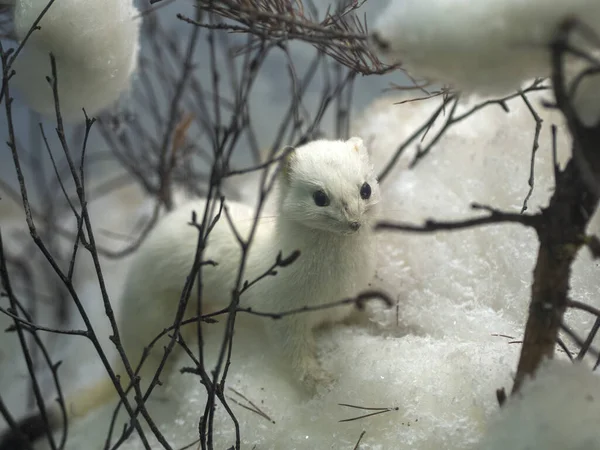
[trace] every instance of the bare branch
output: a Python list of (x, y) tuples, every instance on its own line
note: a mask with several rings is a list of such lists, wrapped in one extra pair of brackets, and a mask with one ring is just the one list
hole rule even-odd
[(586, 57), (584, 53), (569, 46), (568, 39), (578, 23), (567, 19), (558, 29), (551, 45), (552, 85), (556, 101), (556, 106), (563, 114), (573, 138), (573, 157), (562, 171), (557, 170), (555, 162), (556, 186), (548, 207), (542, 211), (542, 223), (538, 230), (540, 245), (534, 275), (529, 313), (524, 335), (522, 349), (512, 390), (512, 394), (518, 393), (525, 377), (533, 375), (544, 359), (553, 357), (556, 342), (561, 329), (566, 333), (582, 348), (586, 341), (581, 339), (563, 323), (563, 316), (570, 303), (568, 297), (571, 266), (580, 248), (589, 240), (584, 237), (586, 228), (598, 205), (600, 192), (595, 192), (593, 180), (600, 177), (593, 164), (588, 167), (587, 162), (594, 158), (600, 141), (600, 124), (594, 128), (585, 127), (576, 114), (564, 76), (564, 60), (568, 54)]
[(231, 0), (226, 0), (219, 2), (201, 0), (197, 6), (228, 21), (213, 23), (193, 20), (181, 14), (177, 16), (180, 20), (198, 27), (253, 35), (258, 39), (249, 45), (252, 49), (256, 43), (268, 40), (277, 44), (290, 40), (300, 40), (314, 45), (340, 63), (363, 75), (372, 74), (380, 74), (395, 70), (397, 66), (387, 66), (380, 61), (367, 44), (367, 25), (359, 20), (355, 13), (365, 1), (343, 1), (332, 15), (329, 11), (324, 18), (319, 21), (313, 17), (309, 17), (299, 1), (269, 0), (258, 3), (242, 3)]
[(375, 230), (389, 230), (404, 231), (418, 233), (430, 233), (438, 231), (447, 231), (467, 229), (478, 226), (505, 223), (516, 223), (524, 226), (531, 227), (537, 230), (541, 223), (539, 215), (528, 215), (504, 212), (484, 205), (473, 203), (470, 208), (477, 210), (483, 210), (489, 213), (487, 216), (473, 218), (457, 221), (445, 221), (427, 220), (424, 225), (417, 225), (401, 223), (387, 222), (383, 221), (376, 224)]

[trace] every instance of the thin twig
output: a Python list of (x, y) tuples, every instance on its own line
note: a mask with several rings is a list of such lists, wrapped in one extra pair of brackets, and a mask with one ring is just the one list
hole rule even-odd
[(430, 233), (438, 231), (449, 231), (466, 229), (478, 226), (505, 223), (514, 223), (529, 227), (536, 229), (540, 226), (540, 215), (528, 215), (504, 212), (490, 207), (473, 203), (471, 209), (483, 210), (490, 213), (486, 216), (454, 221), (438, 221), (430, 219), (425, 221), (424, 225), (416, 225), (399, 222), (391, 222), (383, 221), (376, 223), (375, 230), (390, 230), (411, 232), (418, 233)]

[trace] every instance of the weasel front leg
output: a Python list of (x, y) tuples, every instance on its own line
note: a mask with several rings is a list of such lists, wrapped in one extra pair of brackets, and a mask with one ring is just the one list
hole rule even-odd
[(300, 379), (310, 392), (315, 392), (318, 386), (330, 384), (335, 378), (323, 368), (317, 358), (316, 347), (314, 336), (314, 325), (309, 314), (300, 314), (274, 320), (266, 324), (273, 342), (281, 347), (285, 362), (289, 364), (294, 372), (300, 375)]

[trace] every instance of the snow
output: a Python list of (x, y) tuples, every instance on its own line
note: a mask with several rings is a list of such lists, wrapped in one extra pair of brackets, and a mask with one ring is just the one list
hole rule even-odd
[[(399, 301), (391, 310), (372, 304), (368, 319), (322, 331), (317, 342), (325, 367), (337, 376), (336, 381), (312, 399), (303, 394), (266, 346), (259, 319), (242, 316), (235, 338), (228, 385), (251, 400), (266, 413), (270, 420), (229, 401), (240, 423), (243, 449), (352, 449), (365, 430), (359, 449), (444, 449), (489, 448), (478, 444), (490, 426), (486, 440), (518, 425), (519, 420), (503, 420), (515, 407), (511, 401), (501, 413), (496, 402), (496, 388), (511, 388), (522, 337), (537, 246), (535, 233), (518, 225), (496, 225), (465, 231), (421, 235), (390, 232), (380, 233), (378, 273), (373, 286), (383, 288)], [(494, 104), (453, 126), (432, 150), (413, 170), (407, 168), (415, 149), (414, 143), (382, 185), (384, 219), (419, 223), (426, 218), (449, 220), (479, 214), (469, 209), (471, 201), (518, 213), (528, 189), (529, 163), (534, 131), (534, 119), (520, 98), (508, 101), (509, 114)], [(397, 147), (439, 107), (440, 98), (396, 105), (401, 98), (386, 97), (376, 101), (353, 126), (353, 134), (361, 136), (369, 144), (376, 167), (382, 169)], [(167, 440), (177, 449), (195, 440), (206, 395), (196, 376), (176, 373), (149, 406)], [(569, 142), (559, 115), (540, 107), (541, 98), (548, 98), (548, 92), (529, 96), (544, 121), (535, 168), (535, 186), (528, 211), (536, 211), (548, 202), (553, 183), (550, 137), (550, 124), (559, 125), (558, 153), (561, 162), (569, 156)], [(98, 362), (90, 362), (91, 346), (80, 340), (61, 352), (69, 387), (84, 384), (102, 375)], [(106, 407), (70, 427), (69, 449), (102, 449), (112, 407)], [(92, 212), (98, 227), (130, 233), (133, 204), (141, 204), (140, 194), (126, 197), (121, 193), (111, 199), (110, 215), (106, 204), (98, 203)], [(599, 307), (598, 269), (585, 250), (576, 260), (572, 282), (572, 298)], [(78, 286), (108, 349), (108, 331), (99, 302), (97, 284), (84, 264)], [(104, 267), (111, 297), (116, 306), (127, 260), (106, 262)], [(581, 392), (590, 390), (597, 380), (577, 367), (584, 385), (573, 384), (554, 404), (579, 406)], [(233, 428), (222, 407), (217, 407), (215, 449), (232, 446)], [(594, 320), (588, 313), (568, 312), (566, 323), (581, 336), (587, 333)], [(207, 367), (214, 359), (222, 324), (208, 326)], [(3, 369), (0, 379), (3, 394), (11, 385), (10, 406), (19, 405), (19, 397), (11, 391), (21, 378), (8, 376)], [(341, 420), (374, 412), (344, 407), (339, 403), (389, 410), (377, 415), (347, 422)], [(551, 373), (542, 388), (552, 391), (568, 369), (561, 368)], [(12, 354), (4, 360), (15, 362), (11, 370), (22, 373), (24, 365)], [(122, 447), (131, 450), (144, 448), (134, 437)], [(13, 335), (1, 339), (1, 350), (11, 349)], [(246, 405), (246, 401), (227, 389), (226, 395)], [(598, 232), (598, 220), (594, 217), (590, 232)], [(532, 387), (532, 404), (540, 396)], [(425, 140), (435, 136), (432, 128)]]
[(539, 370), (534, 380), (524, 386), (522, 390), (523, 397), (514, 397), (509, 400), (498, 417), (494, 419), (482, 442), (482, 447), (491, 450), (509, 449), (520, 450), (543, 449), (600, 449), (600, 437), (597, 431), (597, 419), (600, 412), (600, 403), (597, 396), (600, 391), (600, 378), (583, 365), (548, 360)]
[[(580, 22), (570, 37), (571, 44), (594, 54), (597, 58), (599, 49), (589, 36), (589, 30), (600, 36), (600, 3), (594, 0), (490, 0), (483, 2), (472, 2), (464, 0), (405, 0), (389, 2), (386, 9), (376, 17), (371, 28), (373, 34), (372, 45), (382, 59), (391, 64), (399, 64), (414, 77), (422, 78), (434, 83), (446, 84), (466, 94), (489, 96), (506, 95), (522, 87), (526, 81), (535, 77), (547, 77), (551, 75), (550, 46), (560, 26), (565, 20), (574, 18)], [(595, 125), (600, 119), (597, 97), (600, 85), (598, 76), (587, 76), (575, 95), (576, 109), (588, 126)], [(570, 58), (569, 74), (578, 73), (586, 64), (581, 60)], [(377, 40), (385, 44), (377, 46)]]
[[(123, 92), (128, 90), (131, 78), (137, 67), (140, 26), (139, 12), (131, 0), (106, 0), (102, 2), (81, 2), (77, 0), (61, 0), (55, 2), (48, 10), (39, 23), (40, 29), (32, 33), (15, 62), (15, 86), (24, 97), (27, 104), (35, 111), (54, 117), (55, 105), (51, 87), (46, 78), (52, 75), (49, 53), (53, 53), (56, 59), (59, 96), (62, 116), (65, 120), (82, 122), (84, 118), (82, 107), (91, 116), (113, 104)], [(22, 43), (33, 24), (47, 4), (49, 0), (17, 0), (15, 4), (14, 22), (17, 38)]]

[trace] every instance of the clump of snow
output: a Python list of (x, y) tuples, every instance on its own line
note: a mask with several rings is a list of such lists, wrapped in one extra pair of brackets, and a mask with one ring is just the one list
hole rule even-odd
[(600, 448), (600, 436), (597, 429), (600, 412), (600, 377), (583, 364), (554, 361), (547, 361), (539, 370), (534, 379), (527, 382), (521, 390), (521, 395), (510, 398), (491, 423), (480, 445), (481, 450), (499, 450), (510, 449), (514, 450), (595, 449)]
[[(53, 53), (56, 59), (59, 97), (62, 115), (65, 120), (83, 120), (83, 107), (90, 116), (114, 103), (129, 86), (131, 75), (136, 70), (139, 47), (139, 37), (141, 18), (132, 0), (106, 0), (102, 1), (60, 0), (53, 3), (39, 23), (40, 29), (33, 32), (15, 62), (14, 68), (16, 73), (12, 80), (31, 108), (36, 111), (54, 117), (55, 105), (51, 87), (45, 78), (52, 75), (49, 52)], [(17, 39), (22, 43), (33, 24), (48, 3), (48, 0), (16, 0), (15, 5), (14, 22)]]
[[(277, 449), (353, 448), (364, 430), (360, 449), (458, 449), (476, 445), (482, 437), (489, 419), (497, 413), (496, 388), (511, 388), (525, 322), (537, 245), (535, 233), (518, 225), (496, 225), (458, 232), (423, 235), (390, 232), (380, 233), (378, 273), (373, 286), (385, 288), (399, 303), (389, 310), (375, 305), (369, 308), (369, 319), (324, 330), (318, 339), (321, 360), (338, 379), (311, 399), (303, 393), (269, 347), (258, 321), (269, 320), (240, 315), (226, 392), (241, 427), (242, 448)], [(384, 219), (419, 223), (427, 217), (447, 220), (476, 215), (468, 206), (474, 201), (518, 213), (528, 189), (529, 168), (535, 123), (522, 99), (508, 101), (509, 114), (497, 106), (489, 106), (452, 127), (433, 149), (413, 170), (407, 168), (416, 147), (414, 143), (382, 184), (382, 207)], [(394, 106), (396, 99), (383, 98), (366, 111), (351, 131), (368, 142), (376, 167), (381, 170), (397, 148), (439, 106), (440, 98)], [(194, 441), (207, 395), (197, 376), (177, 373), (161, 388), (149, 406), (162, 432), (175, 449)], [(561, 163), (570, 155), (569, 139), (558, 113), (542, 109), (539, 102), (549, 94), (539, 93), (528, 96), (544, 120), (535, 167), (535, 188), (529, 202), (529, 211), (537, 211), (551, 196), (553, 180), (549, 124), (559, 125), (558, 153)], [(69, 449), (100, 447), (110, 419), (111, 407), (106, 407), (70, 427)], [(599, 306), (598, 270), (586, 251), (581, 252), (574, 267), (572, 298)], [(233, 444), (233, 425), (222, 407), (218, 407), (215, 422), (215, 448), (227, 448)], [(207, 368), (211, 367), (215, 360), (223, 324), (207, 325)], [(594, 320), (589, 314), (569, 312), (565, 321), (576, 332), (584, 336)], [(105, 275), (110, 284), (122, 282), (125, 264), (111, 263)], [(91, 354), (89, 344), (73, 348), (65, 359), (79, 362)], [(380, 414), (349, 421), (342, 421), (375, 412), (339, 405), (343, 403), (366, 408), (383, 408)], [(239, 404), (251, 406), (229, 386), (253, 402), (265, 415), (250, 411)], [(87, 381), (99, 376), (98, 364), (83, 372)], [(122, 448), (143, 449), (139, 438), (133, 438)], [(116, 203), (113, 211), (131, 211), (131, 206)], [(425, 143), (435, 135), (438, 123), (428, 133)], [(87, 303), (99, 303), (91, 290)], [(595, 217), (590, 232), (599, 231)], [(104, 337), (109, 333), (106, 328), (100, 330)], [(190, 365), (183, 357), (181, 366)]]
[[(387, 7), (377, 18), (372, 27), (371, 41), (374, 48), (387, 63), (400, 63), (412, 76), (424, 78), (436, 83), (447, 84), (462, 92), (484, 95), (503, 95), (520, 88), (525, 81), (535, 77), (546, 77), (551, 75), (550, 44), (560, 26), (566, 19), (575, 18), (590, 29), (600, 33), (600, 3), (594, 0), (572, 0), (567, 2), (560, 0), (526, 1), (518, 0), (494, 0), (483, 2), (473, 2), (462, 0), (405, 0), (401, 1), (390, 1)], [(580, 113), (586, 122), (594, 124), (600, 119), (600, 109), (597, 102), (592, 104), (587, 101), (587, 95), (583, 92), (577, 96), (582, 103)], [(589, 46), (589, 42), (582, 38), (578, 31), (577, 45)], [(593, 86), (598, 87), (598, 81), (589, 81)]]

